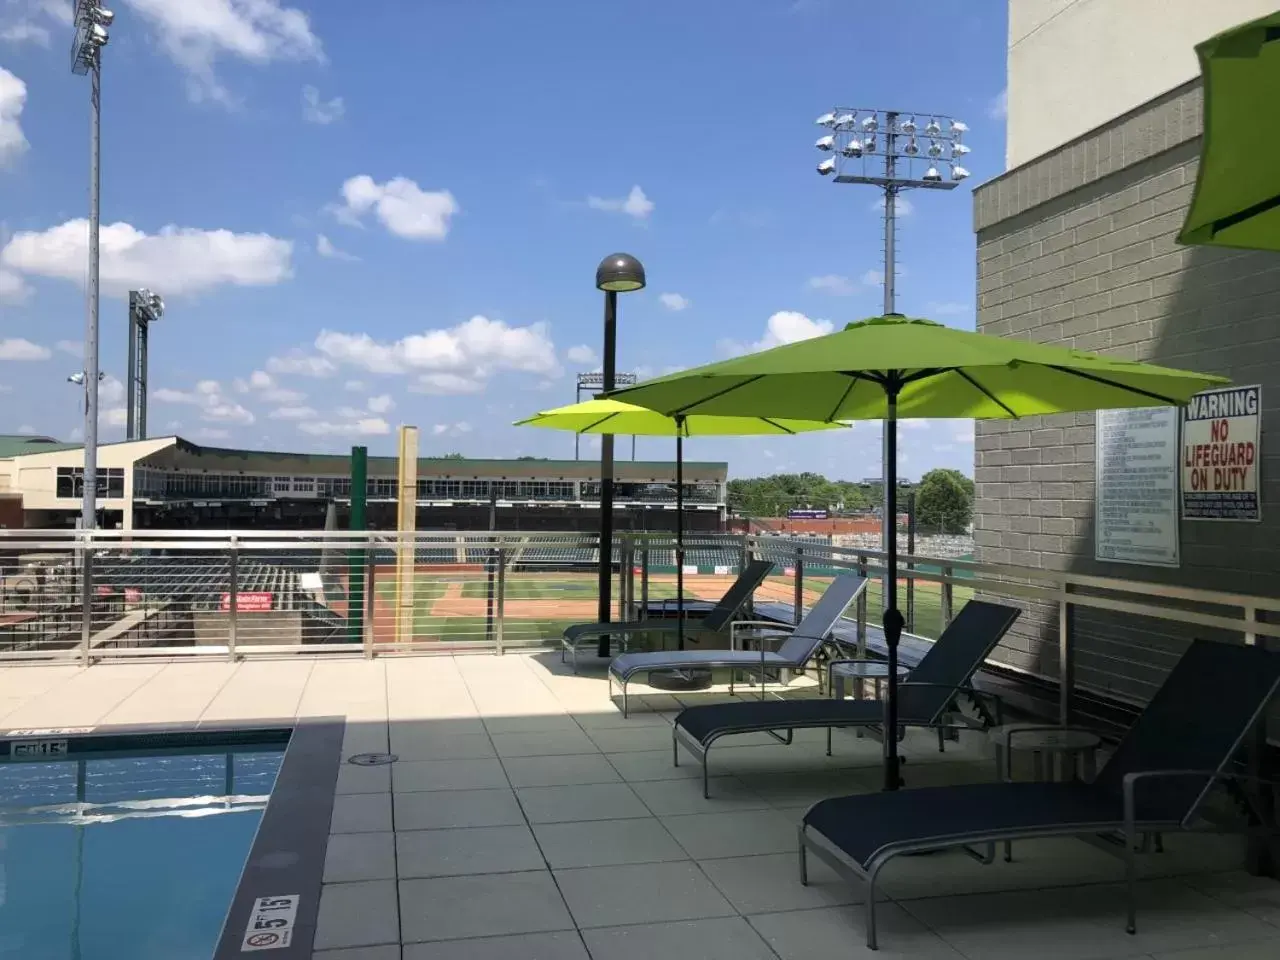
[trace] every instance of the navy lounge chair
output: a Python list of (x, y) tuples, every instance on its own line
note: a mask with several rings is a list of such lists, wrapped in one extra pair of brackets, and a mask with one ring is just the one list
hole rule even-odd
[[(1128, 900), (1127, 932), (1135, 933), (1136, 838), (1192, 827), (1203, 802), (1217, 782), (1237, 787), (1245, 779), (1230, 768), (1234, 756), (1280, 686), (1280, 655), (1263, 649), (1197, 640), (1191, 645), (1094, 782), (1007, 782), (917, 789), (820, 800), (804, 814), (799, 830), (800, 881), (807, 884), (806, 855), (811, 852), (851, 882), (865, 880), (867, 947), (876, 950), (875, 883), (880, 870), (895, 856), (960, 847), (986, 863), (993, 863), (996, 842), (1058, 836), (1123, 835)], [(985, 853), (969, 849), (972, 844), (985, 844)]]
[[(970, 679), (1021, 613), (1016, 607), (970, 599), (910, 674), (910, 684), (900, 684), (898, 726), (937, 727), (941, 748), (944, 727), (958, 697), (966, 695), (976, 703), (987, 722), (1000, 723), (999, 701), (968, 686)], [(791, 743), (791, 730), (827, 727), (829, 756), (831, 751), (830, 729), (879, 726), (884, 720), (884, 705), (880, 700), (813, 698), (807, 699), (746, 701), (690, 706), (676, 716), (673, 727), (673, 761), (679, 764), (679, 747), (684, 747), (703, 767), (704, 797), (709, 797), (708, 752), (715, 741), (725, 736), (755, 732), (789, 731), (782, 743)], [(827, 688), (831, 688), (831, 670), (839, 664), (858, 661), (836, 659), (827, 663)]]
[[(802, 669), (829, 639), (832, 629), (848, 607), (867, 586), (866, 578), (852, 574), (843, 574), (835, 578), (800, 623), (793, 626), (779, 623), (752, 622), (756, 626), (766, 627), (765, 635), (752, 638), (759, 640), (760, 651), (732, 649), (637, 652), (624, 654), (614, 658), (609, 667), (610, 696), (614, 679), (621, 683), (624, 717), (628, 715), (627, 685), (632, 677), (639, 673), (688, 668), (730, 668), (759, 673), (762, 692), (766, 674), (776, 669)], [(771, 637), (787, 637), (776, 651), (767, 649), (767, 640)]]
[[(715, 606), (695, 617), (686, 617), (685, 632), (721, 632), (734, 618), (775, 566), (770, 560), (754, 560), (749, 563)], [(575, 673), (577, 666), (576, 659), (578, 646), (585, 643), (594, 644), (601, 636), (609, 635), (617, 639), (621, 650), (625, 651), (627, 639), (633, 634), (664, 633), (677, 633), (678, 621), (674, 619), (655, 618), (615, 623), (583, 623), (570, 625), (564, 631), (562, 642), (562, 663), (565, 658), (565, 651), (570, 652)]]

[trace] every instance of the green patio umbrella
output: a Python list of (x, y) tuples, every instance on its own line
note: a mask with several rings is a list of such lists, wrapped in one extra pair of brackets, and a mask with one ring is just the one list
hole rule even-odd
[[(538, 413), (514, 424), (564, 430), (584, 434), (609, 434), (676, 437), (676, 507), (677, 519), (676, 542), (678, 647), (684, 649), (683, 547), (684, 531), (683, 486), (683, 442), (686, 437), (703, 436), (791, 435), (813, 431), (845, 428), (847, 424), (821, 421), (782, 419), (758, 416), (665, 415), (646, 408), (611, 399), (595, 399)], [(602, 655), (607, 655), (607, 637), (602, 643)]]
[[(954, 329), (933, 322), (895, 314), (852, 323), (839, 332), (700, 367), (611, 392), (610, 396), (673, 416), (712, 415), (778, 417), (817, 420), (885, 419), (887, 459), (886, 515), (896, 517), (896, 420), (901, 418), (1007, 418), (1102, 409), (1185, 404), (1196, 392), (1226, 382), (1223, 378), (1100, 356), (1068, 349)], [(897, 608), (897, 537), (891, 537), (887, 549), (888, 594), (883, 624), (889, 656), (885, 787), (894, 790), (899, 784), (896, 730), (898, 644), (904, 620)]]
[(1224, 32), (1196, 46), (1203, 78), (1204, 118), (1201, 156), (1194, 195), (1178, 241), (1182, 243), (1280, 251), (1280, 165), (1276, 164), (1280, 146), (1280, 127), (1275, 108), (1276, 90), (1280, 90), (1280, 11)]

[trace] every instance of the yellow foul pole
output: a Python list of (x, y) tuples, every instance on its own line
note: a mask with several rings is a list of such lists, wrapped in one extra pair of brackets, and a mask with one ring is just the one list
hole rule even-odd
[(398, 458), (398, 542), (396, 568), (396, 621), (395, 634), (397, 643), (411, 642), (414, 638), (415, 548), (418, 447), (418, 427), (402, 425), (399, 429)]

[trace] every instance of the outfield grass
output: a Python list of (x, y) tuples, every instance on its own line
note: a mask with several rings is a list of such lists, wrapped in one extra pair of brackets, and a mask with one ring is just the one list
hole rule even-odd
[[(549, 578), (545, 576), (530, 578), (515, 576), (508, 577), (504, 585), (506, 598), (510, 600), (595, 600), (598, 583), (594, 577), (579, 575), (567, 575), (562, 578)], [(482, 579), (462, 582), (461, 597), (473, 599), (484, 599), (487, 595), (487, 583)], [(649, 599), (658, 600), (674, 598), (677, 592), (674, 584), (650, 582)], [(696, 599), (696, 594), (687, 587), (684, 592), (686, 599)]]

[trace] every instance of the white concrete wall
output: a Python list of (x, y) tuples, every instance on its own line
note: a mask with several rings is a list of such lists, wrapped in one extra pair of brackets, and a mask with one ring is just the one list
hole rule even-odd
[(1011, 169), (1087, 132), (1200, 74), (1194, 45), (1227, 28), (1275, 12), (1280, 0), (1009, 0), (1007, 166)]

